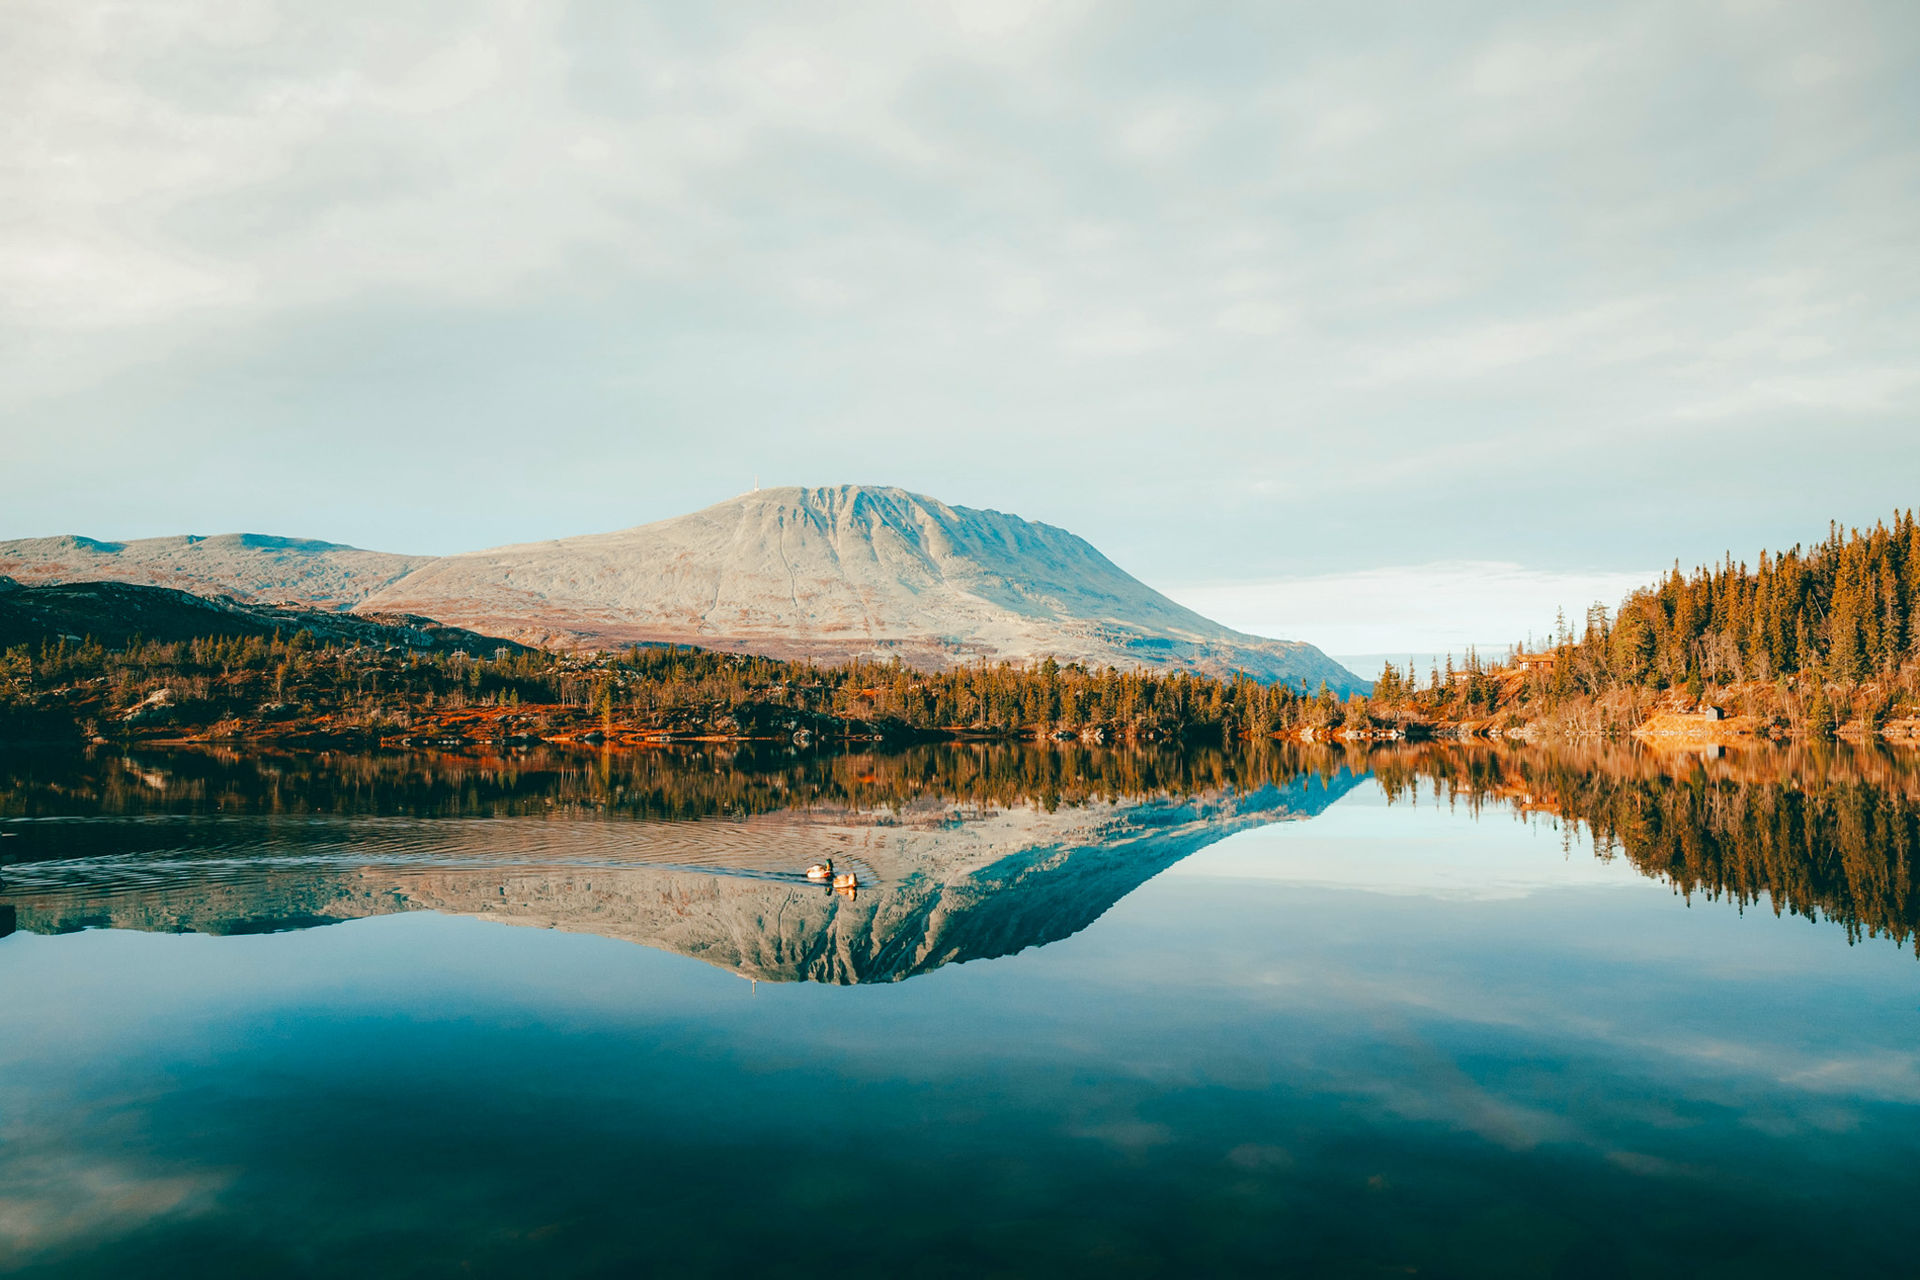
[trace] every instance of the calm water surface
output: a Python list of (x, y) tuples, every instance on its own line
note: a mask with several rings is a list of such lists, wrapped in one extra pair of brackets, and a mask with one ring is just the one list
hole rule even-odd
[[(41, 1275), (498, 1274), (1530, 1276), (1909, 1274), (1920, 1154), (1920, 979), (1912, 882), (1920, 776), (1902, 757), (1849, 753), (1706, 760), (1508, 750), (1178, 756), (943, 748), (893, 757), (530, 757), (516, 761), (167, 756), (0, 760), (0, 992), (0, 1270)], [(806, 883), (799, 870), (828, 856), (863, 882), (852, 898)]]

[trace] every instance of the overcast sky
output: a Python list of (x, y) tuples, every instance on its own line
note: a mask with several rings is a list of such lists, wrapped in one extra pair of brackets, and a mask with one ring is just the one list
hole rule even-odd
[(1920, 4), (1817, 3), (1142, 5), (476, 3), (9, 2), (0, 58), (0, 535), (273, 531), (425, 553), (621, 527), (693, 509), (760, 483), (882, 482), (1067, 526), (1146, 579), (1237, 621), (1290, 619), (1286, 583), (1373, 570), (1356, 591), (1420, 581), (1406, 565), (1480, 565), (1553, 595), (1669, 563), (1792, 543), (1920, 498)]

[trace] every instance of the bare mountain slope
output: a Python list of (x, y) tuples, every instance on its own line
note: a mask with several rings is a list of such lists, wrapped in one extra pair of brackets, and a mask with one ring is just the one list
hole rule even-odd
[(289, 602), (343, 610), (429, 562), (430, 557), (389, 554), (319, 541), (252, 534), (228, 534), (210, 537), (190, 535), (112, 542), (69, 536), (0, 542), (0, 572), (28, 585), (104, 581), (166, 587), (202, 595), (222, 595), (253, 603)]
[(844, 487), (756, 491), (688, 515), (613, 533), (500, 548), (434, 560), (358, 603), (356, 609), (416, 613), (481, 632), (544, 644), (598, 647), (652, 641), (820, 660), (895, 656), (918, 666), (939, 666), (988, 659), (1083, 661), (1094, 665), (1186, 667), (1221, 675), (1238, 669), (1263, 680), (1325, 681), (1341, 692), (1363, 684), (1313, 646), (1236, 633), (1181, 606), (1122, 571), (1084, 540), (1057, 528), (997, 512), (956, 507), (894, 488)]

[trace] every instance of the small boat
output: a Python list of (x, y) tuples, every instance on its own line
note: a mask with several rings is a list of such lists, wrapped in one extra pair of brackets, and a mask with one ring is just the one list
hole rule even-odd
[(851, 890), (857, 888), (858, 883), (855, 874), (848, 873), (834, 877), (833, 888), (838, 889)]
[(816, 881), (823, 881), (832, 877), (833, 871), (833, 865), (830, 858), (824, 862), (810, 865), (805, 872), (807, 879)]

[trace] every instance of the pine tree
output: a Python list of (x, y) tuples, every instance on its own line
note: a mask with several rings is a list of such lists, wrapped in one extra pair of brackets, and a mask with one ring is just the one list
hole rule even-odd
[(1807, 736), (1814, 740), (1830, 740), (1835, 734), (1835, 720), (1833, 708), (1827, 697), (1823, 684), (1816, 683), (1808, 703), (1806, 727)]

